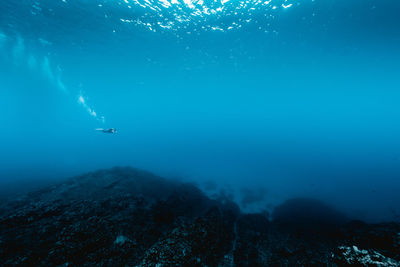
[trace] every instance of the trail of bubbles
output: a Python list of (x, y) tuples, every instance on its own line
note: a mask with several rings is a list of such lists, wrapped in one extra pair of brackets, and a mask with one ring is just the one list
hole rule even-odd
[(58, 65), (56, 72), (55, 72), (51, 66), (49, 58), (46, 55), (43, 59), (41, 66), (42, 70), (42, 73), (47, 80), (54, 86), (60, 90), (65, 93), (69, 93), (61, 78), (61, 70)]
[(2, 49), (4, 47), (7, 37), (4, 33), (0, 32), (0, 49)]
[(23, 58), (25, 51), (25, 46), (23, 38), (19, 36), (17, 36), (16, 44), (13, 47), (12, 52), (14, 63), (14, 64), (19, 65), (23, 64)]
[(99, 116), (93, 108), (88, 103), (87, 105), (87, 101), (83, 94), (83, 92), (80, 92), (78, 96), (78, 102), (91, 116), (95, 118), (99, 121), (103, 123), (105, 122), (105, 120), (104, 116)]
[[(0, 31), (0, 49), (3, 54), (6, 55), (10, 55), (14, 65), (20, 68), (27, 68), (29, 71), (40, 74), (42, 78), (54, 87), (66, 94), (70, 96), (71, 92), (67, 87), (63, 81), (62, 76), (62, 69), (58, 65), (54, 67), (48, 55), (44, 56), (39, 56), (29, 52), (25, 44), (25, 40), (20, 36), (18, 35), (14, 38), (8, 36)], [(105, 119), (104, 116), (99, 116), (92, 106), (88, 105), (81, 91), (77, 95), (78, 102), (88, 113), (92, 117), (99, 121), (104, 123)], [(6, 46), (9, 46), (11, 50), (8, 53)], [(40, 43), (43, 43), (43, 39), (40, 39)], [(47, 41), (46, 45), (50, 45)], [(5, 59), (10, 59), (6, 56)]]

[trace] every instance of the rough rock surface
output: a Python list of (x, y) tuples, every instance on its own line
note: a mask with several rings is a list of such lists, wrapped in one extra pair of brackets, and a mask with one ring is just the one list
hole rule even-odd
[(4, 203), (0, 207), (0, 266), (252, 266), (400, 266), (400, 225), (395, 223), (371, 225), (356, 221), (346, 222), (340, 214), (317, 202), (302, 199), (290, 200), (275, 210), (272, 221), (264, 214), (242, 214), (236, 204), (225, 199), (211, 200), (193, 185), (167, 180), (147, 172), (130, 168), (115, 168), (87, 174)]

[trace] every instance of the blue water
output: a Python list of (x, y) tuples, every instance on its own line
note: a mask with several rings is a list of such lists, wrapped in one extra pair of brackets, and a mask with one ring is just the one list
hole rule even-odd
[[(372, 221), (400, 219), (400, 16), (400, 3), (395, 0), (277, 0), (266, 1), (126, 0), (0, 0), (0, 176), (2, 191), (45, 180), (56, 180), (96, 169), (124, 165), (146, 169), (161, 175), (195, 182), (201, 187), (210, 181), (231, 194), (240, 203), (243, 192), (263, 192), (260, 200), (244, 206), (249, 211), (272, 207), (291, 197), (303, 196), (319, 198), (358, 218)], [(118, 134), (102, 134), (94, 129), (116, 127)]]

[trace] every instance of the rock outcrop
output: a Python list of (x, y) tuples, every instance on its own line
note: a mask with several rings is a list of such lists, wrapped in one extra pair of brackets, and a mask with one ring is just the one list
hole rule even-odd
[[(193, 185), (168, 180), (144, 171), (128, 168), (115, 168), (87, 174), (4, 203), (0, 207), (0, 266), (7, 266), (252, 266), (344, 266), (348, 265), (369, 266), (400, 266), (400, 225), (395, 223), (371, 225), (360, 222), (346, 222), (340, 214), (318, 202), (299, 200), (291, 200), (276, 209), (272, 221), (264, 214), (242, 214), (236, 204), (226, 199), (212, 200)], [(304, 210), (305, 203), (310, 212)], [(319, 219), (324, 214), (325, 218)]]

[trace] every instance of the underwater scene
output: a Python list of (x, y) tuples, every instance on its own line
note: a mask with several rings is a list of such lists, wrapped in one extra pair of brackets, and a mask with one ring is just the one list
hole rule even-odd
[(0, 0), (0, 266), (292, 266), (400, 266), (400, 1), (390, 0)]

